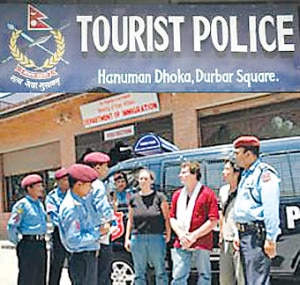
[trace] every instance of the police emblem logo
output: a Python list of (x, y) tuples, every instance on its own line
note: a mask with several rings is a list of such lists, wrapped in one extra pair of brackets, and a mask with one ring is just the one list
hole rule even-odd
[[(61, 30), (67, 26), (67, 25), (58, 29), (54, 29), (45, 21), (49, 19), (45, 14), (31, 4), (28, 4), (27, 17), (27, 30), (36, 32), (43, 31), (49, 31), (49, 34), (36, 38), (32, 37), (26, 30), (17, 28), (13, 23), (7, 23), (7, 27), (11, 32), (9, 43), (9, 47), (10, 53), (17, 63), (17, 65), (14, 70), (15, 74), (11, 76), (11, 81), (16, 84), (23, 85), (30, 91), (46, 91), (51, 89), (56, 86), (60, 86), (60, 78), (56, 68), (59, 63), (70, 64), (63, 57), (65, 53), (65, 39)], [(47, 55), (39, 64), (31, 55), (35, 53), (35, 47)], [(54, 40), (55, 48), (55, 52), (46, 46), (46, 42)], [(21, 39), (26, 43), (21, 49), (19, 42)], [(29, 54), (28, 50), (30, 50), (30, 58)]]
[(56, 209), (58, 208), (54, 205), (49, 203), (46, 205), (46, 209), (48, 213), (54, 211), (58, 210)]
[(271, 176), (269, 171), (267, 170), (263, 172), (262, 177), (262, 181), (265, 183), (270, 181), (271, 180)]
[(115, 224), (116, 225), (112, 225), (111, 234), (111, 240), (113, 241), (121, 237), (124, 233), (124, 228), (125, 228), (123, 219), (124, 217), (124, 213), (122, 212), (115, 212), (114, 214), (115, 222), (114, 220)]
[(13, 219), (14, 223), (18, 223), (20, 220), (20, 214), (15, 214), (12, 219)]
[(80, 221), (79, 220), (75, 220), (74, 224), (75, 222), (75, 228), (76, 230), (80, 230)]
[(20, 221), (20, 217), (23, 213), (24, 212), (23, 208), (19, 207), (16, 209), (16, 213), (15, 213), (12, 218), (14, 222), (14, 223), (18, 223)]

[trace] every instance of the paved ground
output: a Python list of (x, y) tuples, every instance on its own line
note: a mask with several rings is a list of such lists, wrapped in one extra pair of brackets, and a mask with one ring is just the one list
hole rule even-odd
[[(13, 246), (10, 242), (6, 241), (0, 241), (0, 285), (16, 285), (17, 283), (18, 268), (17, 265), (17, 258), (15, 250)], [(277, 281), (272, 281), (272, 285), (298, 285), (299, 281), (291, 282), (293, 281), (279, 280), (275, 280)], [(61, 280), (60, 285), (71, 285), (66, 269), (63, 269), (63, 272)]]
[[(16, 252), (11, 243), (7, 241), (0, 241), (0, 269), (1, 267), (0, 274), (0, 284), (3, 285), (16, 285), (17, 283), (17, 277), (18, 273), (17, 260)], [(63, 272), (61, 280), (60, 285), (71, 285), (66, 269), (63, 269)]]

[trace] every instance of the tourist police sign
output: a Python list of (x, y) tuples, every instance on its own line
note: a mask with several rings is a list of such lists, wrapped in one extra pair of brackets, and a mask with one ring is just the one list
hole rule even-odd
[(114, 92), (163, 92), (235, 92), (300, 91), (300, 55), (298, 6), (291, 4), (268, 4), (193, 5), (138, 6), (100, 5), (48, 5), (0, 4), (0, 92), (80, 92), (103, 89)]

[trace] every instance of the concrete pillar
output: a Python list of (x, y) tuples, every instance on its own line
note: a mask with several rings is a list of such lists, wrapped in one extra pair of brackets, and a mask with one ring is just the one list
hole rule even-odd
[(61, 161), (61, 165), (65, 167), (66, 167), (74, 163), (75, 163), (76, 158), (75, 145), (75, 138), (73, 133), (65, 133), (63, 137), (61, 138), (60, 143)]
[(4, 179), (3, 162), (3, 156), (4, 155), (0, 154), (0, 179), (1, 177), (0, 182), (0, 190), (1, 188), (0, 195), (0, 213), (3, 212), (4, 212), (4, 198), (6, 195), (6, 193), (4, 193), (4, 181), (5, 177)]
[(174, 142), (180, 149), (184, 149), (195, 148), (199, 146), (198, 137), (198, 131), (197, 112), (194, 105), (190, 101), (192, 94), (187, 94), (173, 93), (172, 98), (173, 110), (177, 110), (173, 112), (173, 126)]

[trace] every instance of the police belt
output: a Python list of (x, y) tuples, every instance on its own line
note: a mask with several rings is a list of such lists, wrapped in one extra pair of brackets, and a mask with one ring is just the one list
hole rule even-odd
[(99, 256), (100, 250), (91, 250), (91, 251), (75, 252), (71, 253), (71, 255), (81, 257), (79, 256), (84, 257), (92, 256), (95, 257), (93, 256), (97, 257)]
[(236, 224), (238, 231), (242, 233), (247, 232), (251, 232), (259, 230), (260, 231), (265, 229), (264, 223), (260, 221), (253, 221), (255, 222), (241, 223), (236, 223)]
[(44, 241), (45, 239), (45, 235), (41, 234), (43, 235), (23, 235), (22, 238), (23, 240), (30, 241)]

